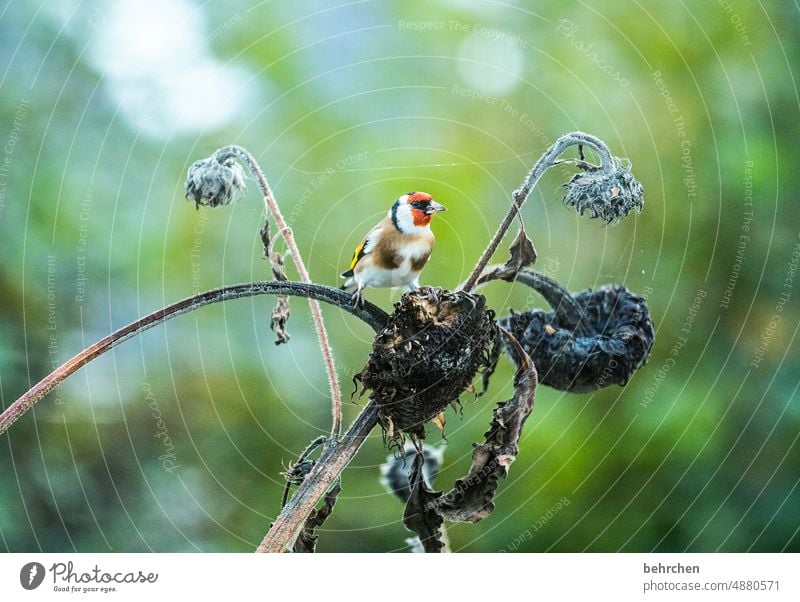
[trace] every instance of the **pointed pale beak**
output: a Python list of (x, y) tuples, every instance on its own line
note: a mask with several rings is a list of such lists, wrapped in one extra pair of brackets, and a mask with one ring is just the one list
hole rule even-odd
[(438, 212), (446, 211), (446, 207), (434, 201), (430, 201), (425, 213), (429, 216)]

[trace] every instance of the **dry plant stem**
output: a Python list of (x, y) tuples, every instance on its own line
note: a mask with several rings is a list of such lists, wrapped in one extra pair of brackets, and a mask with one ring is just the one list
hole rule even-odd
[(352, 303), (351, 296), (343, 291), (326, 286), (284, 281), (271, 281), (234, 285), (205, 292), (170, 305), (148, 315), (114, 332), (73, 357), (35, 385), (0, 414), (0, 435), (41, 398), (81, 367), (132, 337), (175, 316), (190, 312), (203, 306), (228, 300), (265, 294), (297, 296), (331, 303), (363, 320), (377, 332), (385, 325), (389, 316), (379, 308), (367, 302), (363, 308), (355, 307)]
[(512, 194), (512, 205), (500, 226), (481, 256), (469, 277), (460, 290), (468, 292), (472, 290), (487, 264), (499, 245), (503, 237), (539, 179), (546, 170), (556, 164), (559, 156), (569, 147), (575, 145), (583, 145), (592, 148), (597, 154), (600, 159), (602, 168), (608, 172), (612, 171), (614, 166), (612, 158), (608, 149), (602, 141), (595, 137), (582, 132), (573, 132), (559, 137), (553, 145), (541, 156), (520, 187)]
[(321, 498), (352, 459), (370, 432), (377, 424), (378, 408), (377, 403), (370, 400), (338, 443), (326, 446), (311, 472), (307, 475), (295, 494), (285, 506), (257, 549), (256, 552), (287, 552), (291, 549), (306, 520)]
[[(236, 145), (231, 145), (219, 149), (216, 153), (218, 160), (223, 163), (226, 158), (234, 157), (244, 162), (256, 177), (264, 198), (265, 207), (275, 220), (280, 235), (284, 238), (302, 283), (311, 283), (310, 277), (293, 237), (293, 232), (284, 219), (267, 180), (255, 159), (246, 149)], [(309, 299), (309, 305), (319, 340), (329, 382), (332, 402), (332, 416), (331, 439), (337, 440), (341, 432), (342, 408), (341, 391), (336, 372), (332, 349), (322, 316), (320, 304), (316, 301)]]
[[(580, 308), (571, 293), (562, 287), (559, 283), (543, 274), (528, 268), (519, 271), (514, 278), (517, 282), (525, 284), (538, 292), (563, 321), (573, 327), (578, 327), (581, 321), (582, 313)], [(473, 291), (477, 291), (490, 282), (504, 279), (500, 276), (505, 266), (501, 264), (496, 264), (485, 268), (473, 287)]]

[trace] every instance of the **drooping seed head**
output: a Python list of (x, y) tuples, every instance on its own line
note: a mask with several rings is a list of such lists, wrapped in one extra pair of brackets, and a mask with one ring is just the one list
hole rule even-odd
[(630, 164), (624, 166), (620, 159), (613, 158), (614, 167), (609, 173), (601, 167), (588, 167), (571, 178), (564, 186), (566, 190), (563, 204), (574, 207), (581, 216), (588, 209), (592, 218), (600, 218), (609, 223), (621, 220), (632, 210), (641, 211), (644, 202), (642, 186), (631, 173)]
[(244, 173), (241, 167), (233, 158), (229, 158), (222, 162), (217, 161), (216, 154), (211, 157), (197, 161), (189, 168), (185, 184), (186, 198), (195, 202), (197, 206), (204, 205), (213, 207), (229, 204), (244, 195), (246, 189)]
[(499, 324), (511, 332), (534, 361), (539, 375), (540, 383), (560, 390), (574, 392), (588, 392), (615, 385), (624, 386), (636, 370), (646, 363), (654, 342), (655, 331), (646, 300), (632, 293), (620, 285), (607, 285), (594, 290), (590, 289), (573, 296), (582, 314), (577, 330), (574, 324), (567, 324), (557, 312), (536, 310), (513, 314), (500, 320)]

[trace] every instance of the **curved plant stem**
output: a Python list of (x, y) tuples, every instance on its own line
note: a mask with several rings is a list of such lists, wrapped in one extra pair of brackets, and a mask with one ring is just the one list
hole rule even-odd
[[(582, 312), (573, 295), (556, 281), (541, 273), (531, 269), (526, 268), (521, 270), (514, 276), (515, 280), (532, 288), (538, 292), (552, 308), (562, 324), (574, 329), (581, 323)], [(486, 267), (476, 282), (472, 290), (478, 289), (491, 281), (504, 279), (502, 275), (507, 272), (504, 265), (498, 264)]]
[(30, 389), (0, 414), (0, 435), (41, 398), (81, 367), (132, 337), (171, 318), (211, 304), (233, 299), (267, 294), (297, 296), (333, 304), (357, 317), (378, 331), (385, 325), (388, 315), (379, 308), (367, 302), (363, 308), (354, 306), (350, 295), (341, 290), (326, 286), (286, 281), (265, 281), (224, 287), (205, 292), (170, 305), (139, 319), (107, 336), (70, 359)]
[[(234, 157), (245, 163), (255, 176), (263, 195), (266, 209), (274, 217), (279, 233), (285, 240), (291, 256), (302, 282), (311, 283), (310, 277), (294, 239), (292, 230), (287, 224), (282, 214), (267, 180), (252, 154), (242, 147), (235, 145), (231, 145), (218, 149), (215, 154), (221, 163), (227, 158)], [(316, 301), (310, 300), (309, 305), (319, 340), (329, 382), (332, 402), (332, 418), (331, 439), (337, 440), (341, 431), (342, 410), (341, 391), (337, 376), (331, 347), (328, 334), (323, 321), (320, 304)]]
[[(300, 466), (315, 449), (326, 442), (327, 437), (321, 436), (314, 439), (304, 450), (293, 465), (293, 467)], [(283, 508), (286, 504), (293, 480), (291, 477), (292, 467), (290, 467), (286, 472), (286, 482), (281, 502), (281, 508)]]
[(487, 264), (499, 245), (503, 237), (539, 179), (546, 170), (556, 164), (559, 156), (569, 147), (575, 145), (584, 145), (593, 149), (600, 159), (602, 169), (607, 172), (613, 171), (614, 166), (610, 151), (600, 139), (582, 132), (573, 132), (559, 137), (551, 147), (543, 154), (529, 173), (519, 189), (515, 190), (512, 196), (512, 205), (492, 239), (484, 251), (467, 280), (460, 289), (468, 292), (473, 289)]

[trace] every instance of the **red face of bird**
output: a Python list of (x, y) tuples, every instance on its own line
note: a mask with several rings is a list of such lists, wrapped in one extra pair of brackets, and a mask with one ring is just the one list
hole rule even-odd
[(434, 215), (439, 212), (446, 210), (446, 207), (434, 201), (430, 194), (423, 192), (411, 192), (399, 197), (392, 209), (393, 217), (398, 227), (401, 231), (405, 231), (410, 230), (414, 227), (424, 227), (429, 225)]

